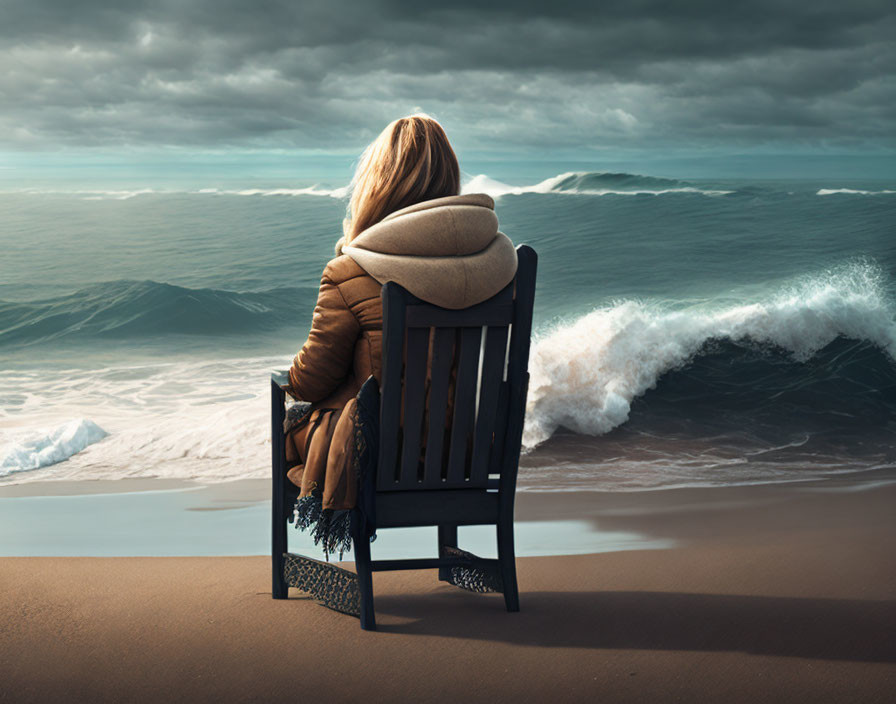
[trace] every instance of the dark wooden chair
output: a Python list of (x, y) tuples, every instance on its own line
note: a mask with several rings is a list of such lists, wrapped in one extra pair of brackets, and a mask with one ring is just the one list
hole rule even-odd
[[(498, 575), (507, 611), (519, 611), (514, 548), (513, 510), (528, 383), (528, 367), (537, 258), (530, 246), (517, 246), (518, 270), (514, 281), (490, 300), (463, 310), (449, 310), (423, 302), (393, 282), (383, 286), (383, 334), (379, 452), (376, 473), (375, 514), (376, 528), (438, 526), (439, 557), (422, 559), (372, 560), (369, 540), (362, 535), (357, 513), (352, 522), (353, 544), (360, 597), (361, 628), (375, 630), (372, 572), (388, 570), (439, 568), (439, 579), (449, 580), (454, 567), (489, 570)], [(273, 597), (288, 596), (283, 574), (288, 519), (297, 494), (285, 475), (282, 424), (285, 395), (277, 380), (272, 380), (273, 522)], [(456, 550), (458, 525), (496, 525), (498, 559), (484, 559)], [(453, 418), (446, 419), (452, 376), (454, 380)], [(424, 427), (427, 376), (429, 380), (429, 427)]]

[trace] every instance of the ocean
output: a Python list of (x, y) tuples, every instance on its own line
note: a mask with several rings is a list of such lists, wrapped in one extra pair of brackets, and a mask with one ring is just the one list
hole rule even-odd
[[(896, 468), (896, 193), (891, 182), (833, 180), (698, 180), (577, 171), (520, 184), (483, 175), (467, 175), (464, 191), (492, 193), (503, 233), (539, 252), (531, 377), (519, 489), (632, 491), (659, 488), (785, 482)], [(53, 480), (165, 477), (214, 481), (269, 476), (269, 372), (287, 367), (307, 335), (321, 270), (332, 254), (345, 210), (344, 185), (251, 181), (200, 186), (8, 188), (0, 196), (0, 484)]]

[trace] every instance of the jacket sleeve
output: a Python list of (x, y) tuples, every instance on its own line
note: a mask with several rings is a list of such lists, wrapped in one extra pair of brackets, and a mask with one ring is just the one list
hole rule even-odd
[(300, 400), (311, 402), (323, 400), (339, 388), (352, 371), (355, 344), (360, 331), (360, 323), (345, 301), (338, 287), (325, 270), (322, 278), (308, 338), (295, 358), (289, 372), (289, 393)]

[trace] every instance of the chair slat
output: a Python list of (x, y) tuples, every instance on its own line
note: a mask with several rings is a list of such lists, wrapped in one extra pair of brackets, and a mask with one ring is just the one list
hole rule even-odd
[(491, 452), (500, 388), (502, 384), (508, 331), (508, 327), (490, 327), (486, 333), (482, 362), (479, 398), (477, 409), (469, 480), (473, 485), (486, 483), (488, 479), (489, 459)]
[(445, 424), (448, 401), (448, 393), (456, 334), (455, 328), (436, 328), (433, 336), (432, 355), (430, 366), (429, 425), (427, 429), (427, 436), (424, 475), (424, 486), (428, 488), (442, 485), (443, 451), (445, 433)]
[(465, 327), (460, 329), (460, 345), (456, 381), (447, 475), (447, 483), (461, 486), (465, 481), (465, 470), (467, 449), (470, 431), (475, 416), (475, 399), (482, 333), (481, 327)]
[(525, 245), (517, 248), (518, 256), (518, 267), (516, 281), (514, 318), (512, 324), (507, 369), (507, 387), (508, 395), (501, 463), (499, 492), (512, 502), (518, 468), (528, 386), (528, 363), (531, 340), (532, 314), (534, 300), (537, 256), (533, 250)]
[(377, 475), (377, 487), (381, 490), (397, 488), (397, 451), (400, 427), (401, 381), (402, 377), (405, 311), (405, 304), (400, 290), (395, 287), (385, 287), (383, 295), (383, 324), (385, 329), (390, 331), (390, 335), (384, 335), (382, 351), (382, 373), (380, 435), (380, 448)]
[(508, 383), (504, 380), (500, 386), (498, 396), (495, 425), (494, 428), (494, 441), (491, 456), (489, 463), (489, 474), (500, 474), (506, 430), (506, 424), (509, 401)]
[(506, 343), (503, 380), (500, 386), (498, 399), (494, 432), (494, 440), (491, 457), (489, 464), (489, 475), (501, 474), (501, 462), (503, 454), (509, 399), (509, 385), (507, 381), (509, 373), (509, 352), (513, 329), (511, 325), (508, 332)]
[(402, 488), (413, 488), (419, 484), (418, 469), (420, 464), (421, 432), (424, 407), (426, 376), (430, 332), (428, 328), (411, 328), (407, 330), (404, 387), (403, 439), (401, 457), (400, 484)]

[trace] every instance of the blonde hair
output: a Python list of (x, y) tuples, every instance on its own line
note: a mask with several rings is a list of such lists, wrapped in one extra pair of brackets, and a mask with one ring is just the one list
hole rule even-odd
[(434, 118), (422, 113), (418, 113), (392, 121), (363, 152), (350, 186), (351, 196), (343, 226), (343, 236), (336, 245), (337, 254), (341, 252), (342, 245), (348, 243), (361, 232), (380, 221), (391, 213), (416, 203), (441, 197), (457, 195), (460, 189), (460, 173), (457, 158), (441, 125)]

